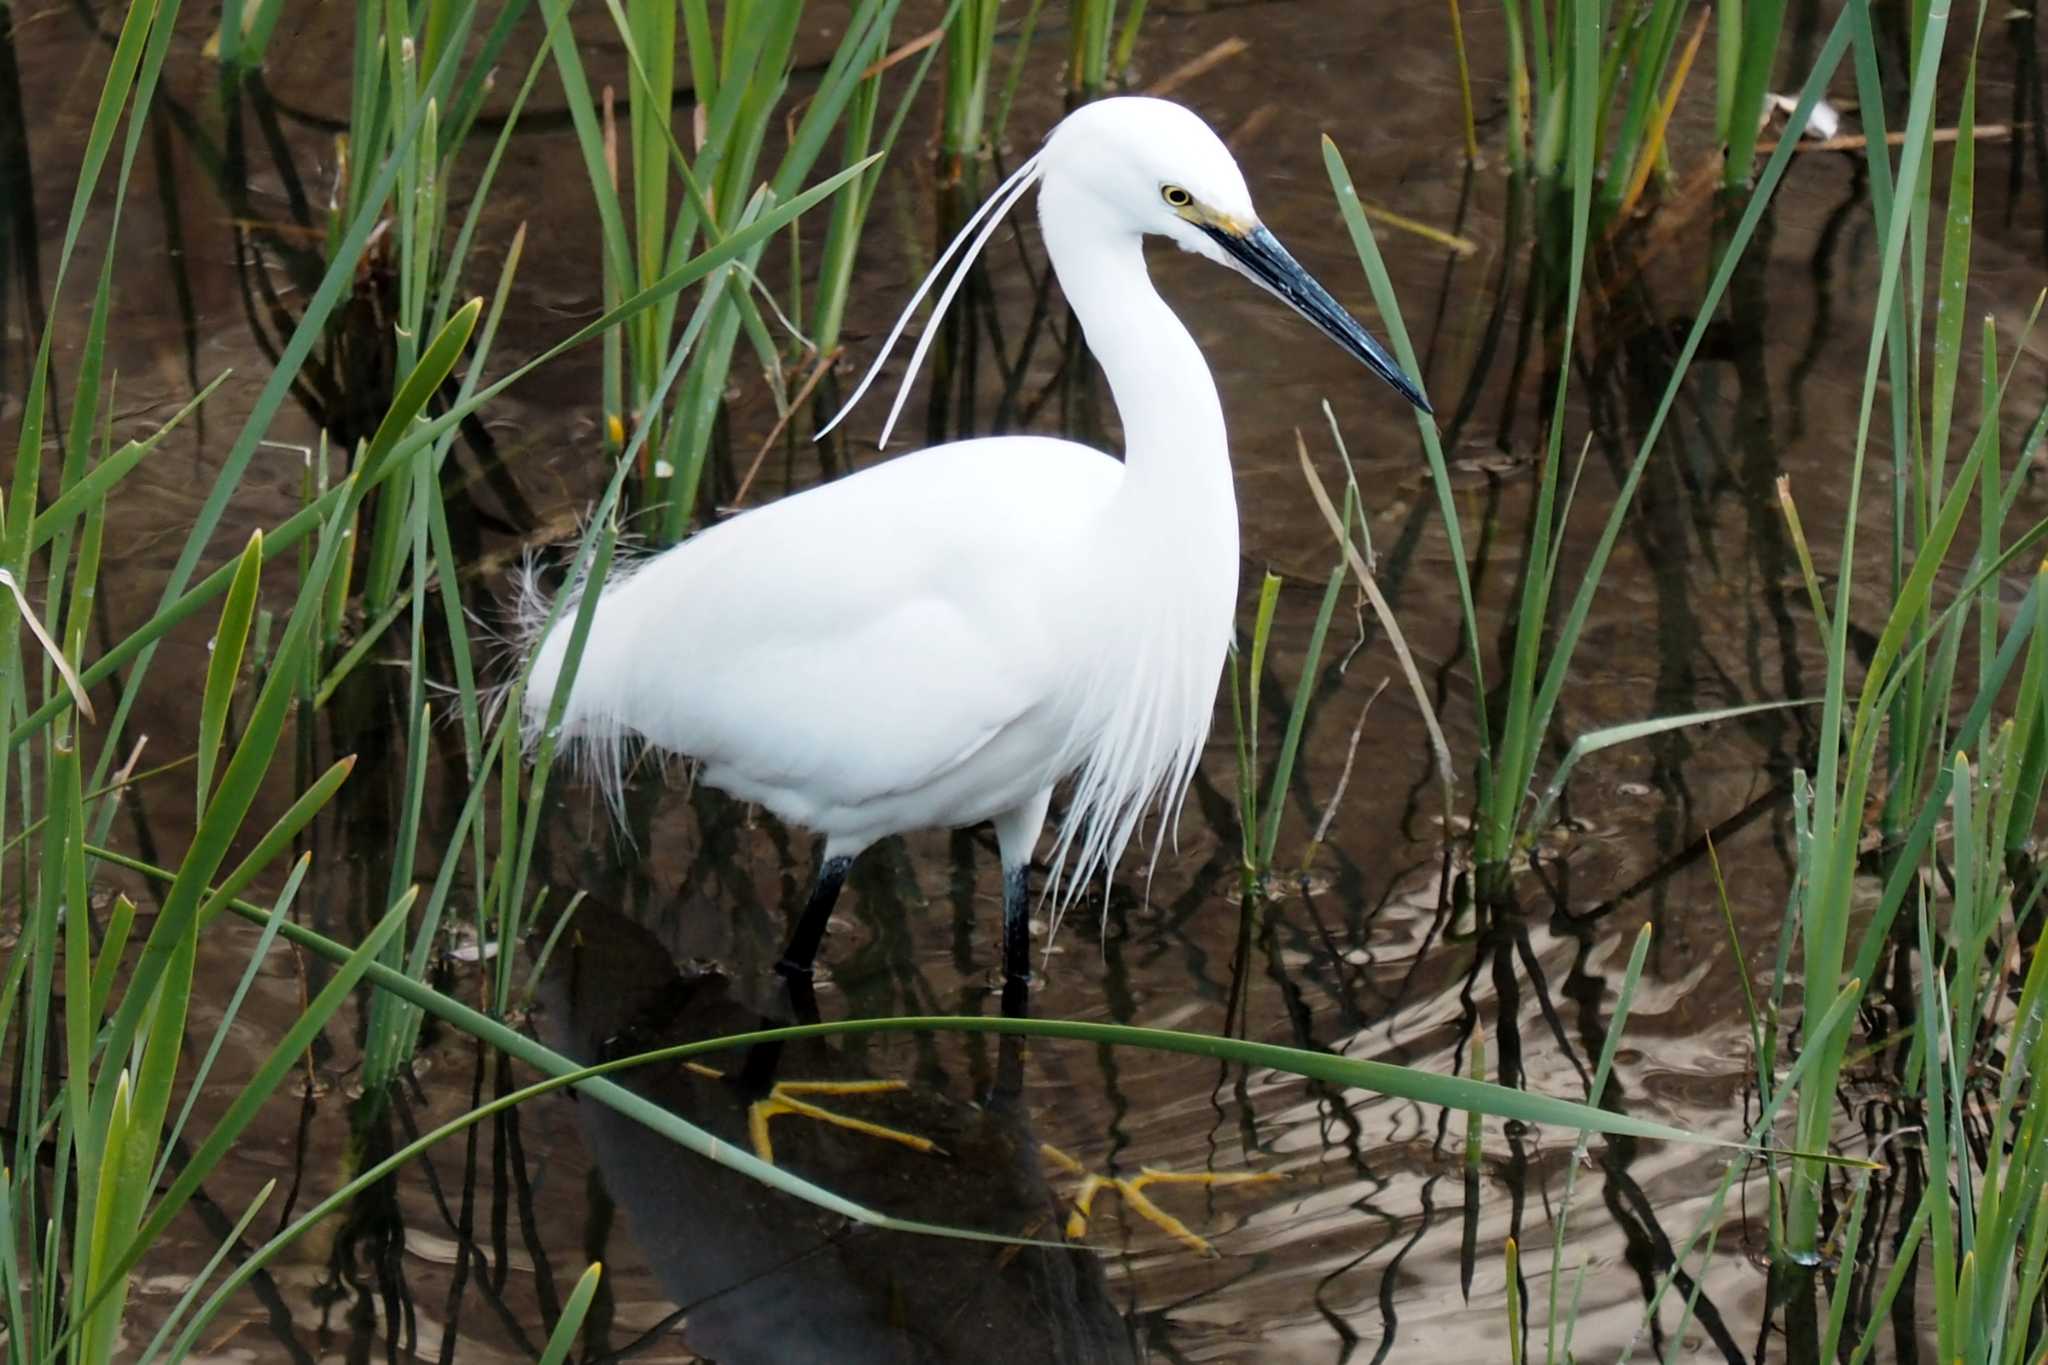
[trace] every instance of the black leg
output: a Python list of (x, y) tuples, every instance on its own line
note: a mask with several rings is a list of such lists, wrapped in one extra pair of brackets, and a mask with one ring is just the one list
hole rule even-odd
[(808, 982), (812, 975), (814, 960), (843, 882), (853, 860), (849, 856), (827, 857), (823, 862), (809, 900), (777, 966), (778, 972), (791, 979)]
[(1029, 927), (1028, 863), (1020, 863), (1004, 872), (1003, 939), (1005, 978), (1002, 1004), (1005, 1017), (1022, 1017), (1028, 1014), (1031, 949)]
[[(809, 899), (775, 969), (785, 978), (792, 1017), (795, 1023), (816, 1023), (820, 1017), (813, 985), (813, 964), (838, 895), (853, 860), (850, 855), (824, 858)], [(755, 1099), (766, 1095), (772, 1088), (782, 1052), (781, 1042), (759, 1044), (749, 1050), (735, 1081), (743, 1093)], [(766, 1030), (789, 1020), (762, 1018), (760, 1026)]]

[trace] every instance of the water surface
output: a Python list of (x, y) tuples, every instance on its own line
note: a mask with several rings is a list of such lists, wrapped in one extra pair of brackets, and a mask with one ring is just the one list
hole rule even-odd
[[(977, 1038), (852, 1037), (779, 1057), (782, 1076), (905, 1079), (907, 1090), (832, 1104), (936, 1139), (935, 1154), (786, 1117), (773, 1130), (789, 1168), (897, 1214), (1057, 1241), (1077, 1179), (1047, 1147), (1091, 1171), (1272, 1172), (1275, 1182), (1149, 1192), (1215, 1249), (1207, 1258), (1100, 1194), (1083, 1254), (970, 1246), (861, 1231), (707, 1167), (590, 1104), (549, 1098), (436, 1153), (276, 1264), (214, 1329), (206, 1358), (530, 1360), (586, 1261), (607, 1264), (589, 1358), (763, 1360), (1339, 1360), (1499, 1358), (1506, 1329), (1503, 1241), (1520, 1239), (1537, 1324), (1574, 1135), (1487, 1121), (1480, 1167), (1465, 1166), (1463, 1121), (1420, 1106), (1176, 1056)], [(1459, 914), (1424, 728), (1381, 631), (1345, 601), (1320, 670), (1279, 844), (1284, 877), (1245, 936), (1228, 700), (1177, 836), (1148, 883), (1139, 856), (1051, 936), (1035, 1014), (1223, 1033), (1238, 997), (1245, 1036), (1453, 1072), (1483, 1028), (1489, 1076), (1558, 1095), (1582, 1095), (1638, 928), (1656, 930), (1610, 1094), (1626, 1111), (1732, 1139), (1755, 1103), (1739, 979), (1705, 850), (1712, 837), (1750, 974), (1768, 978), (1792, 858), (1786, 791), (1812, 722), (1795, 710), (1606, 752), (1585, 764), (1512, 905)], [(1798, 159), (1643, 482), (1559, 707), (1558, 732), (1817, 691), (1821, 657), (1772, 486), (1785, 473), (1817, 542), (1839, 534), (1876, 256), (1858, 160), (1822, 153)], [(1151, 8), (1139, 48), (1140, 86), (1236, 37), (1249, 46), (1177, 91), (1231, 140), (1267, 222), (1361, 316), (1369, 301), (1322, 172), (1319, 133), (1337, 139), (1367, 200), (1468, 239), (1469, 256), (1392, 229), (1380, 236), (1445, 426), (1488, 632), (1505, 630), (1534, 491), (1544, 359), (1524, 346), (1523, 245), (1508, 237), (1500, 168), (1464, 169), (1441, 5), (1303, 2)], [(345, 7), (291, 7), (262, 82), (224, 113), (201, 11), (185, 14), (127, 207), (115, 289), (116, 437), (147, 431), (225, 367), (236, 374), (115, 500), (103, 592), (107, 641), (143, 620), (310, 280), (348, 96)], [(1260, 723), (1271, 756), (1335, 551), (1297, 469), (1296, 431), (1334, 481), (1325, 399), (1356, 461), (1380, 572), (1466, 774), (1477, 741), (1447, 546), (1406, 409), (1281, 307), (1201, 262), (1158, 249), (1153, 266), (1217, 370), (1239, 478), (1246, 594), (1268, 567), (1286, 576)], [(626, 840), (582, 787), (563, 788), (540, 863), (552, 888), (592, 898), (526, 1025), (586, 1056), (617, 1036), (706, 1037), (782, 1015), (769, 970), (814, 866), (809, 840), (676, 774), (639, 783)], [(825, 1017), (993, 1012), (1000, 886), (992, 838), (974, 830), (889, 841), (859, 862), (821, 955)], [(253, 1192), (274, 1176), (299, 1210), (385, 1146), (462, 1111), (515, 1076), (461, 1036), (434, 1032), (386, 1119), (356, 1124), (355, 1023), (337, 1028), (146, 1267), (133, 1314), (150, 1328)], [(1640, 268), (1625, 270), (1582, 319), (1568, 445), (1593, 434), (1563, 582), (1573, 588), (1704, 284), (1715, 206), (1700, 199), (1665, 208)], [(115, 15), (84, 6), (10, 10), (14, 121), (0, 410), (14, 417)], [(564, 535), (603, 482), (596, 351), (580, 352), (505, 396), (455, 457), (474, 605), (487, 610), (520, 548)], [(1602, 1142), (1579, 1171), (1564, 1266), (1586, 1266), (1575, 1341), (1582, 1358), (1609, 1358), (1638, 1332), (1645, 1297), (1723, 1169), (1710, 1150)], [(528, 252), (496, 354), (507, 367), (598, 313), (597, 239), (573, 137), (545, 83), (496, 189), (473, 264), (485, 289), (521, 221)], [(280, 808), (299, 770), (357, 752), (362, 764), (310, 841), (316, 869), (298, 908), (316, 929), (351, 938), (382, 900), (396, 822), (404, 690), (395, 669), (370, 668), (303, 735), (270, 794)], [(1981, 149), (1972, 301), (2010, 345), (2045, 275), (2037, 143)], [(378, 365), (374, 350), (337, 358), (279, 416), (212, 547), (216, 561), (294, 511), (320, 430), (346, 431)], [(862, 364), (932, 253), (936, 193), (922, 108), (879, 194), (848, 336)], [(1730, 1209), (1681, 1360), (1752, 1359), (1765, 1306), (1762, 1184)], [(321, 972), (279, 950), (265, 965), (206, 1103), (226, 1103)], [(204, 629), (167, 641), (133, 726), (171, 756), (195, 734)], [(1106, 398), (1056, 374), (1054, 337), (1023, 366), (1030, 427), (1116, 438)], [(1031, 314), (1043, 258), (1028, 214), (989, 251), (986, 300), (1013, 341)], [(1063, 13), (1049, 6), (1002, 152), (1010, 165), (1059, 114)], [(746, 1058), (717, 1078), (671, 1070), (639, 1082), (687, 1117), (743, 1141)], [(161, 782), (131, 800), (116, 833), (143, 856), (174, 860), (193, 823), (186, 783)], [(1979, 108), (2005, 111), (2037, 76), (2030, 17), (1988, 32)], [(720, 499), (776, 421), (761, 383), (738, 365)], [(1484, 140), (1497, 145), (1504, 94), (1498, 13), (1466, 11)], [(1881, 487), (1868, 500), (1855, 627), (1874, 630), (1885, 606)], [(255, 935), (225, 922), (208, 932), (202, 973), (232, 981)], [(809, 446), (769, 458), (755, 502), (824, 475)], [(1018, 421), (985, 350), (965, 428)], [(598, 10), (578, 16), (594, 76), (623, 84), (620, 52)], [(462, 786), (453, 735), (426, 824), (446, 836)], [(60, 394), (86, 325), (76, 288), (58, 304)], [(2039, 342), (2015, 377), (2012, 422), (2040, 409)], [(1874, 1073), (1844, 1108), (1879, 1123), (1887, 1092)], [(1708, 145), (1690, 106), (1678, 131), (1682, 169)], [(476, 966), (451, 954), (444, 984), (476, 999)], [(835, 11), (818, 8), (805, 51), (829, 51)], [(194, 1038), (209, 1035), (227, 987), (194, 1007)], [(108, 221), (102, 204), (80, 246), (95, 261)], [(2017, 515), (2038, 519), (2048, 498), (2030, 485)]]

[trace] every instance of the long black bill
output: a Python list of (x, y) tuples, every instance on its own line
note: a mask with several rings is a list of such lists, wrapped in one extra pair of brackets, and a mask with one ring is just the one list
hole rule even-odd
[(1404, 372), (1388, 351), (1361, 326), (1291, 255), (1270, 231), (1261, 226), (1242, 236), (1214, 224), (1203, 228), (1248, 276), (1281, 299), (1364, 364), (1425, 414), (1434, 412), (1417, 383)]

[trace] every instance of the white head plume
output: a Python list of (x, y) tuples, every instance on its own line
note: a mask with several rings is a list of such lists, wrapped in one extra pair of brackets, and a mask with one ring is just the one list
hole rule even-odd
[(967, 249), (934, 306), (931, 319), (920, 336), (878, 440), (878, 448), (885, 448), (924, 358), (938, 331), (937, 323), (951, 303), (973, 263), (997, 227), (1038, 178), (1045, 153), (1043, 149), (1021, 164), (967, 220), (914, 292), (885, 339), (874, 361), (842, 408), (817, 434), (821, 440), (843, 421), (871, 387), (918, 306), (965, 243)]

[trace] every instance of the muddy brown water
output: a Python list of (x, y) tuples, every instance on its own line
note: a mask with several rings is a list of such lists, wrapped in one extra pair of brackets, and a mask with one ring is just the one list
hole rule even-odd
[[(1177, 1056), (1040, 1043), (865, 1037), (789, 1050), (784, 1076), (904, 1078), (907, 1091), (831, 1103), (936, 1138), (939, 1154), (782, 1118), (774, 1131), (789, 1168), (903, 1216), (1056, 1239), (1078, 1181), (1041, 1144), (1097, 1172), (1272, 1172), (1272, 1183), (1147, 1190), (1217, 1252), (1201, 1258), (1111, 1192), (1096, 1197), (1085, 1253), (997, 1250), (858, 1230), (696, 1162), (592, 1104), (549, 1098), (441, 1149), (280, 1259), (206, 1334), (205, 1359), (532, 1359), (582, 1266), (606, 1263), (588, 1359), (1366, 1361), (1501, 1358), (1506, 1330), (1505, 1239), (1520, 1239), (1540, 1350), (1551, 1242), (1574, 1135), (1486, 1122), (1481, 1169), (1465, 1168), (1462, 1124), (1433, 1109)], [(1059, 929), (1034, 1013), (1220, 1033), (1236, 988), (1247, 1036), (1445, 1071), (1466, 1069), (1476, 1023), (1493, 1076), (1557, 1095), (1582, 1095), (1635, 933), (1657, 931), (1611, 1092), (1627, 1111), (1733, 1139), (1755, 1103), (1740, 989), (1704, 848), (1714, 838), (1750, 972), (1767, 979), (1792, 858), (1785, 793), (1811, 723), (1790, 712), (1621, 748), (1586, 763), (1514, 904), (1477, 917), (1448, 913), (1443, 818), (1419, 716), (1385, 641), (1344, 605), (1321, 669), (1280, 836), (1281, 880), (1242, 956), (1235, 754), (1227, 699), (1176, 842), (1147, 886), (1139, 855)], [(1773, 479), (1789, 474), (1809, 531), (1831, 545), (1841, 525), (1876, 250), (1856, 161), (1824, 153), (1798, 159), (1644, 482), (1558, 709), (1560, 735), (1667, 712), (1810, 694), (1821, 683), (1818, 644), (1774, 502)], [(1178, 90), (1234, 143), (1266, 220), (1356, 310), (1368, 301), (1321, 168), (1318, 133), (1337, 139), (1367, 200), (1470, 240), (1469, 257), (1389, 228), (1380, 237), (1446, 423), (1490, 640), (1503, 639), (1534, 487), (1540, 358), (1514, 363), (1526, 247), (1507, 238), (1498, 168), (1465, 175), (1441, 5), (1153, 5), (1139, 41), (1140, 86), (1236, 37), (1249, 45)], [(115, 499), (103, 591), (107, 640), (145, 618), (303, 290), (312, 241), (291, 224), (327, 201), (348, 91), (346, 7), (291, 7), (263, 81), (229, 118), (202, 50), (212, 13), (185, 13), (122, 225), (111, 358), (117, 437), (148, 430), (224, 367), (236, 374)], [(1333, 551), (1296, 465), (1295, 431), (1335, 478), (1325, 398), (1357, 461), (1381, 572), (1466, 773), (1476, 741), (1447, 548), (1407, 412), (1283, 309), (1199, 262), (1155, 250), (1154, 268), (1216, 368), (1238, 465), (1247, 603), (1266, 567), (1286, 575), (1260, 726), (1271, 758)], [(540, 863), (551, 887), (592, 897), (528, 1027), (586, 1055), (627, 1027), (668, 1039), (731, 1032), (775, 1011), (768, 969), (813, 867), (808, 839), (678, 777), (641, 783), (628, 846), (580, 787), (562, 789)], [(300, 1210), (381, 1148), (459, 1112), (510, 1076), (461, 1037), (433, 1030), (387, 1118), (354, 1124), (358, 1033), (340, 1023), (144, 1268), (131, 1307), (139, 1344), (264, 1180)], [(992, 1012), (999, 874), (985, 831), (892, 840), (861, 860), (823, 950), (825, 1016)], [(47, 3), (8, 9), (0, 123), (9, 126), (3, 408), (11, 430), (115, 15)], [(1703, 283), (1713, 211), (1666, 209), (1655, 255), (1586, 320), (1569, 443), (1594, 433), (1563, 580), (1572, 588)], [(1610, 1359), (1639, 1332), (1647, 1288), (1704, 1209), (1723, 1158), (1695, 1147), (1600, 1143), (1579, 1174), (1564, 1269), (1585, 1269), (1574, 1344), (1582, 1359)], [(568, 523), (600, 486), (597, 356), (580, 352), (490, 407), (488, 456), (460, 451), (466, 544), (491, 557)], [(599, 311), (596, 238), (573, 137), (546, 82), (485, 215), (473, 270), (481, 288), (522, 221), (528, 250), (496, 356), (523, 358)], [(371, 668), (300, 739), (302, 762), (360, 752), (363, 764), (314, 834), (306, 922), (350, 938), (383, 897), (395, 824), (403, 690)], [(2040, 140), (1981, 149), (1972, 302), (2010, 345), (2045, 274)], [(928, 97), (876, 201), (848, 336), (862, 362), (932, 252)], [(1761, 1183), (1732, 1203), (1685, 1337), (1639, 1344), (1690, 1361), (1769, 1357)], [(305, 447), (358, 396), (346, 370), (284, 409), (231, 503), (209, 563), (297, 508)], [(320, 972), (280, 950), (263, 964), (200, 1116), (258, 1062)], [(188, 628), (165, 644), (131, 729), (169, 758), (194, 734), (206, 633)], [(1988, 30), (1979, 108), (1987, 120), (2039, 99), (2033, 19), (2014, 15)], [(145, 856), (174, 861), (192, 823), (185, 782), (152, 784), (125, 805), (116, 836)], [(1011, 123), (1011, 154), (1057, 118), (1064, 15), (1049, 7)], [(986, 301), (1014, 340), (1033, 309), (1034, 223), (990, 251)], [(685, 1116), (739, 1141), (742, 1093), (728, 1080), (666, 1072), (641, 1083)], [(192, 1036), (208, 1037), (255, 937), (226, 922), (209, 931)], [(1466, 10), (1484, 141), (1497, 146), (1504, 93), (1498, 12)], [(1882, 446), (1866, 517), (1856, 626), (1873, 629), (1884, 610)], [(745, 361), (736, 367), (729, 443), (743, 464), (774, 419)], [(436, 771), (419, 872), (430, 876), (460, 793), (459, 759)], [(65, 396), (85, 327), (78, 266), (58, 313), (57, 372)], [(597, 10), (578, 19), (593, 70), (621, 84), (620, 53)], [(2038, 412), (2045, 381), (2039, 345), (2018, 364), (2010, 423)], [(1844, 1093), (1845, 1136), (1888, 1112), (1881, 1075)], [(769, 458), (763, 496), (821, 477), (814, 454)], [(1090, 410), (1069, 385), (1031, 420), (1042, 430)], [(1000, 379), (983, 363), (967, 425), (992, 421)], [(1707, 146), (1691, 105), (1678, 129), (1681, 169)], [(86, 224), (79, 261), (96, 262), (109, 218), (103, 201)], [(478, 969), (451, 953), (443, 984), (475, 999)], [(807, 19), (805, 52), (828, 50), (835, 11)], [(1794, 6), (1792, 50), (1812, 52), (1810, 13)], [(1027, 394), (1053, 378), (1050, 345), (1028, 368)], [(294, 756), (280, 756), (271, 801), (287, 799)], [(468, 584), (480, 609), (503, 587), (490, 573)], [(2031, 485), (2017, 515), (2048, 511)]]

